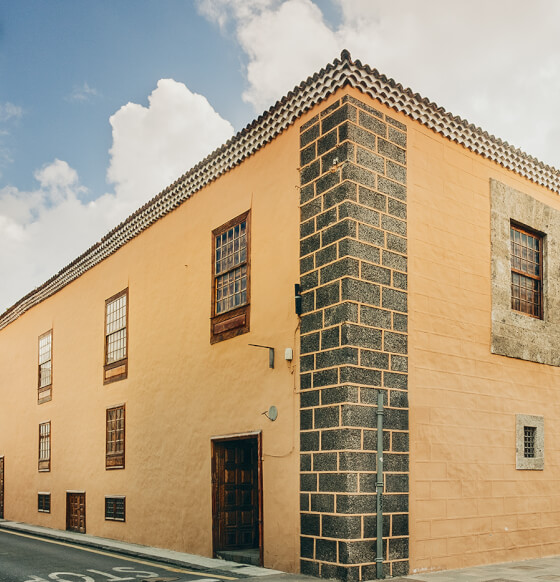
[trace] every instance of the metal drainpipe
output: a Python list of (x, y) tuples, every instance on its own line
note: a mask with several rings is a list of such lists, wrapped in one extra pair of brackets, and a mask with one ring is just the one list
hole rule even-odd
[(383, 579), (383, 506), (383, 421), (384, 414), (383, 399), (383, 394), (380, 390), (378, 393), (377, 408), (377, 465), (376, 484), (377, 512), (376, 533), (377, 537), (376, 562), (376, 575), (377, 579)]

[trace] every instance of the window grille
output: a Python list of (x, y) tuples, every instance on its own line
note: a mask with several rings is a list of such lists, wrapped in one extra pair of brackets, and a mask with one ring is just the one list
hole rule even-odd
[(535, 458), (535, 451), (536, 431), (536, 427), (532, 426), (524, 426), (524, 458)]
[(105, 497), (105, 519), (115, 521), (125, 521), (125, 507), (126, 509), (125, 497)]
[(125, 462), (125, 405), (107, 409), (106, 414), (106, 469), (124, 468)]
[(39, 388), (43, 388), (50, 385), (52, 382), (52, 367), (51, 363), (52, 355), (52, 332), (50, 331), (39, 338)]
[(51, 447), (51, 423), (50, 422), (43, 423), (39, 425), (39, 471), (50, 471)]
[(126, 343), (127, 337), (127, 296), (124, 294), (114, 300), (107, 303), (106, 330), (106, 343), (107, 347), (106, 354), (106, 364), (111, 364), (126, 358), (127, 352), (127, 347)]
[(250, 307), (250, 212), (245, 213), (231, 220), (213, 231), (213, 280), (211, 334), (211, 344), (220, 341), (245, 333), (249, 331)]
[(105, 350), (104, 383), (112, 382), (126, 378), (128, 370), (128, 290), (127, 289), (108, 299), (105, 303)]
[(39, 337), (38, 342), (38, 404), (40, 404), (52, 400), (52, 329)]
[(38, 493), (38, 512), (50, 513), (51, 507), (51, 497), (50, 493)]
[(238, 307), (247, 303), (247, 223), (245, 219), (215, 238), (215, 262), (216, 284), (215, 313), (220, 314)]

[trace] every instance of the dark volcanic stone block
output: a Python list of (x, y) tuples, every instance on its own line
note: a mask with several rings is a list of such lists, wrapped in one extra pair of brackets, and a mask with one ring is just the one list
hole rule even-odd
[(322, 534), (325, 537), (341, 539), (353, 539), (361, 537), (361, 516), (341, 515), (323, 515)]
[(321, 451), (334, 450), (361, 450), (362, 433), (360, 429), (342, 428), (337, 429), (325, 430), (321, 432)]
[(358, 490), (358, 478), (356, 473), (319, 473), (319, 490), (326, 492), (353, 492)]

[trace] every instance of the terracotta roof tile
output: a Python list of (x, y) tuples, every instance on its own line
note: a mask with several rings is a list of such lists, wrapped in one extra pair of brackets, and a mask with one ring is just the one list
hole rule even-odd
[(0, 330), (34, 306), (55, 293), (116, 251), (155, 222), (182, 204), (185, 200), (254, 153), (295, 122), (304, 113), (339, 89), (347, 85), (356, 88), (394, 110), (402, 113), (451, 140), (555, 192), (560, 193), (560, 172), (459, 117), (452, 115), (441, 107), (357, 60), (353, 62), (348, 51), (344, 50), (340, 57), (301, 83), (265, 112), (164, 190), (113, 229), (98, 242), (43, 284), (28, 294), (0, 315)]

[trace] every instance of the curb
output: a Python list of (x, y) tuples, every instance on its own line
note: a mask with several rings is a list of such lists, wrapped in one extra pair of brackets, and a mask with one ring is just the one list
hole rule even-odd
[(132, 557), (145, 559), (164, 564), (189, 569), (195, 572), (215, 574), (229, 579), (266, 578), (276, 575), (288, 576), (299, 576), (285, 573), (280, 571), (218, 559), (209, 558), (162, 549), (98, 537), (85, 534), (76, 534), (54, 529), (5, 520), (0, 520), (0, 530), (4, 530), (22, 534), (85, 547), (98, 549), (114, 554), (120, 554)]

